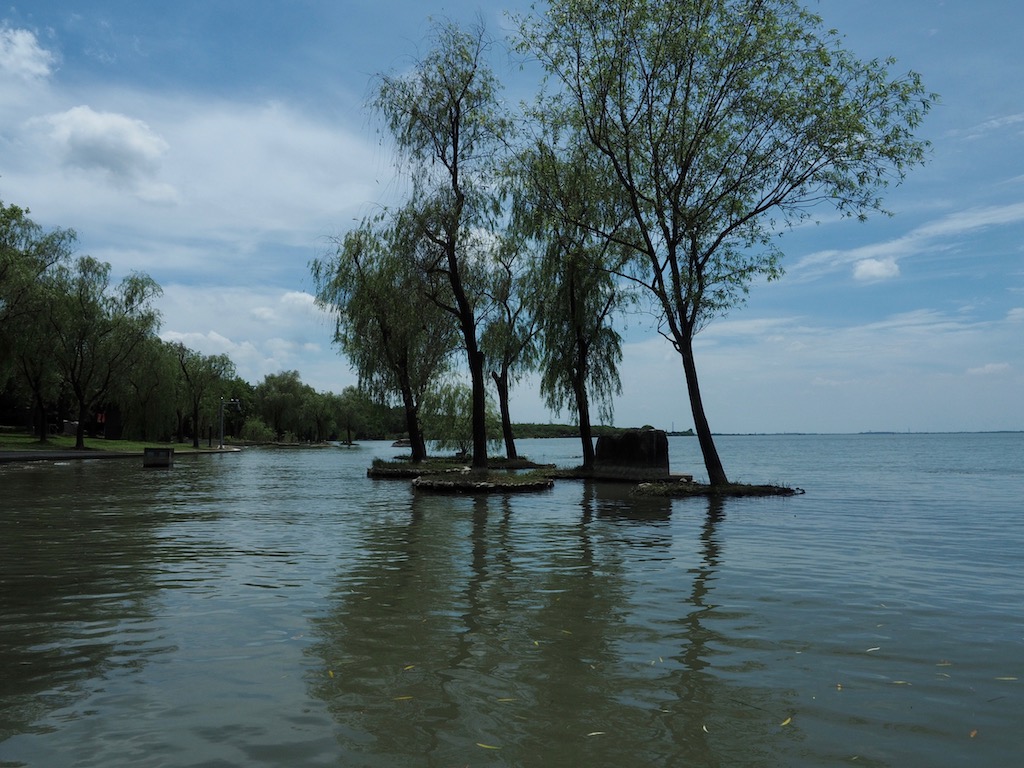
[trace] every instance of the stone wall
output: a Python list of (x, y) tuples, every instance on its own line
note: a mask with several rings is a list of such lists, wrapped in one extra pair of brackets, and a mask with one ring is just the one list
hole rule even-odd
[(599, 437), (596, 445), (595, 470), (601, 472), (610, 472), (642, 476), (647, 478), (669, 477), (669, 458), (667, 434), (663, 430), (649, 429), (633, 429), (614, 435)]

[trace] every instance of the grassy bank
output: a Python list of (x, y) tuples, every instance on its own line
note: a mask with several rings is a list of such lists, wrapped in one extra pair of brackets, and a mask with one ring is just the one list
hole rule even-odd
[[(33, 436), (25, 434), (2, 432), (0, 436), (0, 451), (67, 451), (75, 449), (75, 438), (67, 436), (52, 436), (44, 443), (39, 441)], [(108, 440), (100, 438), (85, 438), (86, 450), (95, 451), (142, 453), (144, 449), (153, 447), (172, 448), (177, 452), (191, 451), (195, 450), (191, 443), (162, 443), (154, 441)], [(200, 450), (210, 450), (201, 443)]]

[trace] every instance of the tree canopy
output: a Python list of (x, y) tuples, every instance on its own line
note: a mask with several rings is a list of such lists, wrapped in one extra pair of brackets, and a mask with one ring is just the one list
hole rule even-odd
[(712, 484), (728, 483), (703, 409), (693, 352), (693, 336), (709, 322), (741, 303), (754, 281), (780, 277), (782, 269), (776, 235), (826, 201), (851, 217), (883, 212), (882, 191), (924, 160), (927, 146), (913, 134), (933, 101), (916, 73), (892, 75), (893, 61), (862, 61), (842, 47), (842, 40), (796, 0), (569, 0), (551, 6), (545, 15), (518, 18), (521, 49), (537, 57), (549, 74), (549, 87), (534, 113), (547, 143), (581, 142), (589, 146), (596, 165), (610, 174), (609, 203), (619, 208), (628, 224), (598, 233), (628, 249), (633, 256), (620, 273), (646, 289), (660, 316), (660, 330), (681, 356), (695, 427)]

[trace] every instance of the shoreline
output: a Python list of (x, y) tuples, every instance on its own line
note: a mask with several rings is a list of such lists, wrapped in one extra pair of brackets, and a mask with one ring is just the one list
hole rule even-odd
[[(81, 461), (100, 459), (124, 459), (135, 458), (142, 459), (144, 455), (143, 450), (133, 451), (112, 451), (89, 448), (83, 450), (67, 449), (7, 450), (0, 449), (0, 464), (27, 463), (76, 460)], [(224, 448), (174, 449), (174, 456), (230, 453), (239, 452), (242, 448), (231, 446), (225, 446)]]

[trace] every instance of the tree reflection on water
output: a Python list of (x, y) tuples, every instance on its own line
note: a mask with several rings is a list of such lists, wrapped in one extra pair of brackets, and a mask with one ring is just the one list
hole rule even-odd
[(329, 610), (313, 627), (318, 639), (308, 650), (323, 661), (308, 683), (313, 694), (325, 702), (340, 726), (339, 740), (346, 753), (366, 764), (463, 764), (486, 751), (490, 760), (512, 765), (723, 765), (766, 749), (779, 729), (771, 692), (732, 682), (727, 668), (746, 641), (734, 629), (750, 619), (741, 611), (721, 609), (711, 599), (724, 564), (720, 529), (726, 513), (722, 500), (710, 501), (693, 541), (677, 541), (679, 526), (667, 525), (671, 515), (693, 515), (695, 503), (628, 499), (619, 488), (584, 483), (578, 516), (540, 514), (508, 497), (441, 498), (416, 496), (406, 516), (390, 515), (366, 539), (358, 561), (340, 571)]

